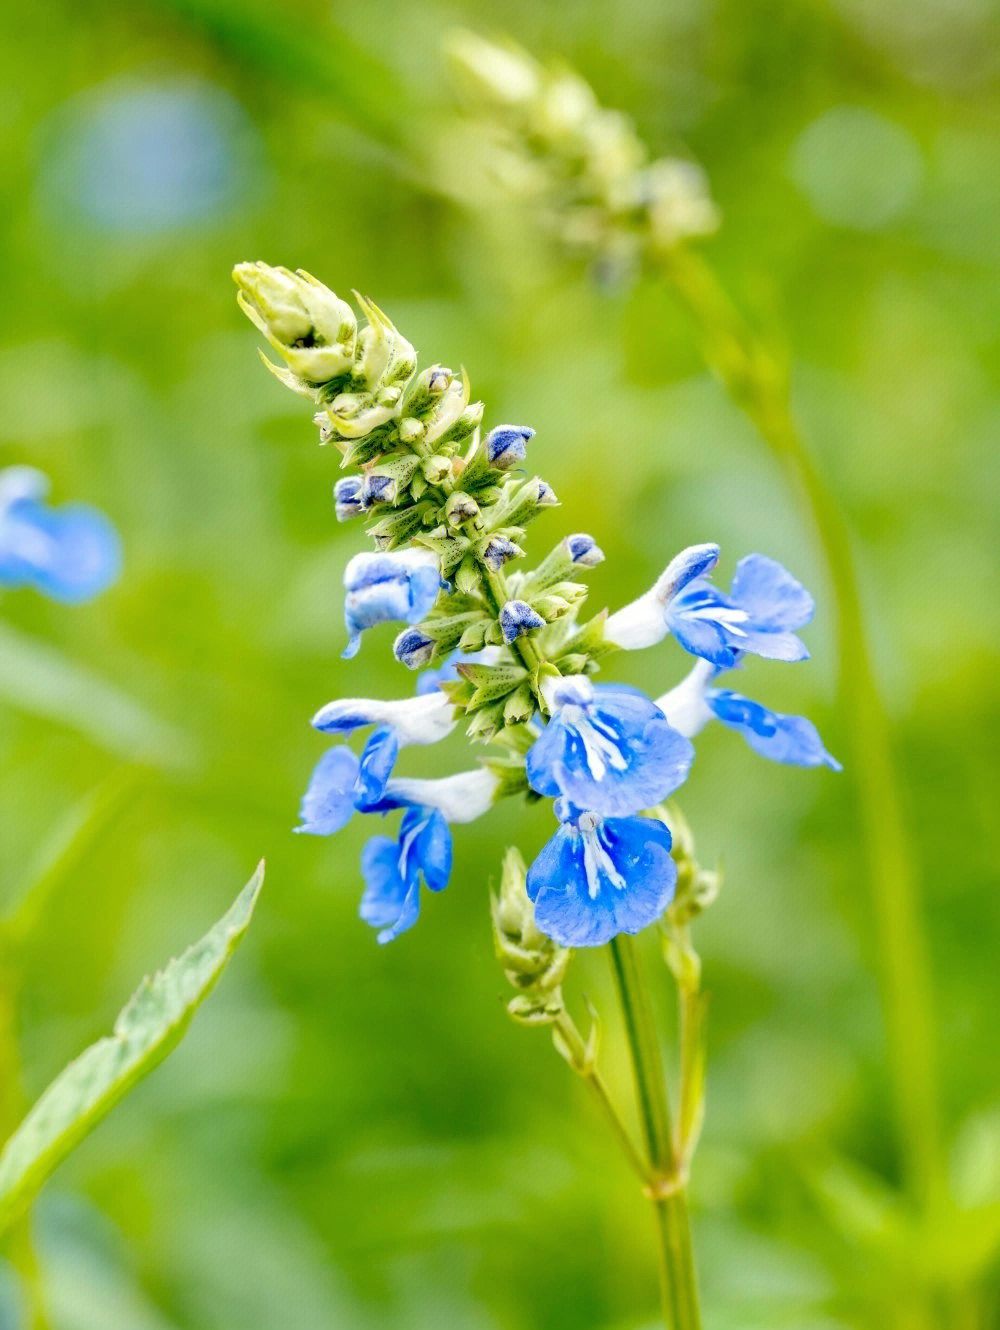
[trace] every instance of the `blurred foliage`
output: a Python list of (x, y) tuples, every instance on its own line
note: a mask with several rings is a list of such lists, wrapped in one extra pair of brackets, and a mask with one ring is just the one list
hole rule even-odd
[[(373, 295), (429, 362), (464, 363), (491, 419), (534, 424), (533, 457), (564, 503), (550, 530), (590, 530), (609, 556), (592, 580), (600, 604), (638, 592), (682, 544), (718, 538), (729, 561), (757, 547), (781, 559), (818, 592), (812, 664), (781, 673), (750, 665), (752, 696), (814, 717), (832, 752), (844, 751), (852, 717), (834, 713), (827, 592), (795, 504), (744, 422), (701, 368), (685, 321), (660, 283), (602, 292), (555, 259), (530, 227), (468, 216), (450, 200), (449, 104), (438, 43), (450, 23), (508, 31), (532, 50), (565, 54), (610, 105), (629, 110), (654, 153), (686, 149), (706, 166), (725, 221), (707, 251), (741, 304), (794, 354), (796, 405), (855, 531), (866, 602), (924, 878), (956, 1203), (974, 1218), (1000, 1191), (996, 736), (1000, 712), (996, 580), (1000, 350), (997, 20), (992, 4), (826, 0), (539, 5), (274, 3), (255, 0), (56, 1), (8, 9), (2, 23), (0, 463), (27, 461), (52, 474), (55, 500), (84, 499), (111, 514), (125, 539), (125, 576), (94, 605), (69, 610), (23, 592), (3, 599), (6, 700), (0, 702), (0, 905), (13, 905), (24, 873), (74, 808), (129, 760), (143, 763), (109, 829), (53, 889), (25, 950), (18, 1025), (31, 1094), (108, 1025), (135, 976), (195, 936), (263, 852), (270, 878), (251, 941), (183, 1047), (63, 1168), (36, 1214), (40, 1259), (55, 1330), (463, 1326), (473, 1330), (641, 1330), (655, 1319), (649, 1219), (583, 1091), (538, 1033), (516, 1029), (504, 1016), (505, 981), (492, 955), (487, 891), (516, 818), (523, 849), (549, 834), (542, 812), (505, 806), (457, 843), (454, 881), (406, 938), (381, 951), (357, 916), (361, 825), (328, 842), (288, 834), (321, 741), (306, 720), (333, 695), (410, 688), (387, 650), (393, 629), (372, 633), (359, 662), (343, 663), (340, 576), (359, 534), (332, 522), (335, 457), (317, 447), (307, 410), (261, 371), (228, 275), (234, 260), (264, 258)], [(726, 732), (707, 732), (683, 802), (704, 862), (725, 859), (724, 897), (697, 930), (711, 999), (708, 1119), (694, 1177), (695, 1229), (709, 1325), (717, 1330), (924, 1326), (906, 1260), (894, 1267), (857, 1235), (893, 1220), (895, 1157), (870, 927), (847, 776), (765, 767)], [(1000, 1325), (996, 1247), (987, 1242), (942, 1315), (958, 1329)], [(621, 662), (634, 684), (662, 692), (686, 665), (671, 645)], [(597, 956), (574, 959), (566, 991), (610, 1014), (611, 987)], [(901, 1249), (956, 1268), (951, 1221)], [(607, 1021), (607, 1079), (624, 1095), (627, 1061)], [(16, 1280), (1, 1275), (0, 1325), (18, 1325)], [(418, 757), (432, 774), (453, 768), (459, 740)]]

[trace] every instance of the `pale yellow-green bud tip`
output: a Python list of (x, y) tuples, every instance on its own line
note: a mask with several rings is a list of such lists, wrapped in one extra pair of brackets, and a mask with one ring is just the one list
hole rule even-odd
[(308, 273), (256, 262), (238, 264), (233, 271), (234, 280), (239, 288), (238, 301), (242, 309), (298, 378), (310, 384), (324, 384), (343, 376), (350, 370), (353, 362), (357, 332), (356, 320), (351, 307)]

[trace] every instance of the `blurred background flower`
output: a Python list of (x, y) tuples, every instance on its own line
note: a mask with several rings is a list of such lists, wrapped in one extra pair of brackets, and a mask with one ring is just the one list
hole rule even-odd
[[(547, 10), (523, 1), (378, 5), (170, 0), (56, 4), (5, 12), (1, 35), (0, 466), (29, 463), (50, 475), (57, 498), (85, 501), (111, 517), (129, 554), (125, 576), (79, 615), (37, 596), (5, 594), (0, 661), (0, 893), (10, 901), (60, 822), (142, 742), (143, 772), (113, 827), (54, 894), (27, 959), (20, 1026), (31, 1092), (109, 1023), (136, 976), (191, 939), (264, 851), (270, 875), (252, 938), (182, 1049), (61, 1169), (39, 1211), (39, 1244), (57, 1330), (159, 1330), (463, 1326), (473, 1330), (643, 1330), (652, 1322), (651, 1239), (633, 1219), (637, 1200), (581, 1090), (546, 1046), (505, 1019), (506, 982), (493, 957), (485, 866), (498, 878), (509, 813), (496, 809), (456, 844), (451, 884), (419, 927), (382, 950), (357, 914), (361, 818), (330, 841), (290, 834), (318, 746), (308, 718), (333, 696), (401, 696), (413, 681), (389, 650), (399, 625), (375, 625), (359, 662), (343, 661), (343, 573), (357, 536), (334, 520), (338, 454), (318, 446), (304, 403), (262, 374), (228, 274), (236, 260), (267, 258), (371, 295), (430, 363), (465, 364), (493, 419), (533, 426), (531, 459), (608, 559), (590, 574), (595, 603), (617, 606), (645, 591), (675, 548), (717, 538), (727, 561), (766, 548), (817, 594), (811, 664), (774, 696), (766, 662), (749, 662), (738, 691), (813, 719), (831, 753), (844, 756), (852, 717), (836, 714), (823, 566), (777, 471), (699, 360), (686, 319), (655, 280), (601, 293), (515, 215), (462, 210), (430, 165), (456, 134), (440, 41), (451, 24), (506, 30), (533, 52), (566, 56), (610, 107), (626, 110), (653, 154), (702, 163), (723, 224), (703, 245), (742, 307), (793, 352), (795, 404), (853, 529), (880, 679), (891, 713), (926, 900), (935, 973), (949, 1170), (967, 1220), (932, 1229), (918, 1249), (953, 1293), (950, 1325), (995, 1326), (997, 1261), (985, 1209), (1000, 1187), (1000, 1036), (993, 1018), (1000, 925), (995, 739), (1000, 709), (996, 556), (1000, 410), (1000, 255), (995, 10), (973, 0), (944, 6), (627, 0)], [(718, 725), (707, 726), (683, 803), (706, 865), (725, 854), (725, 891), (698, 933), (711, 1003), (709, 1110), (693, 1191), (705, 1303), (724, 1330), (914, 1327), (911, 1239), (891, 1258), (843, 1229), (846, 1210), (890, 1232), (896, 1216), (877, 1185), (897, 1172), (873, 950), (848, 775), (820, 784), (758, 757)], [(27, 639), (50, 644), (109, 690), (41, 716), (24, 685), (62, 687), (8, 648)], [(621, 659), (629, 681), (655, 697), (689, 659), (671, 643)], [(609, 1007), (610, 978), (585, 960), (572, 967), (566, 991)], [(526, 808), (519, 840), (527, 854), (552, 835), (550, 813)], [(460, 740), (421, 750), (420, 774), (456, 771)], [(625, 1087), (626, 1053), (605, 1035), (608, 1080)], [(827, 1166), (834, 1153), (862, 1162), (862, 1174)]]

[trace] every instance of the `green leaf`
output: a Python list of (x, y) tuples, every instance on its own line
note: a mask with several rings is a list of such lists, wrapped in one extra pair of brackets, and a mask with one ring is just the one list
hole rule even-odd
[(2, 1232), (37, 1192), (54, 1169), (136, 1083), (155, 1068), (181, 1040), (198, 1006), (213, 988), (232, 953), (247, 930), (263, 880), (263, 862), (228, 911), (204, 937), (152, 978), (145, 979), (118, 1017), (112, 1035), (99, 1040), (60, 1073), (28, 1113), (0, 1153), (0, 1228)]

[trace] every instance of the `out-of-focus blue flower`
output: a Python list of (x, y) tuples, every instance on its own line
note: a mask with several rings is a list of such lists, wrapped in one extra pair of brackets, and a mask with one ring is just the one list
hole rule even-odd
[(486, 437), (484, 444), (486, 456), (491, 465), (501, 470), (509, 470), (526, 458), (526, 443), (536, 434), (532, 428), (524, 426), (501, 425), (494, 428)]
[(618, 685), (594, 685), (583, 675), (556, 680), (543, 688), (552, 717), (526, 756), (526, 773), (532, 788), (543, 795), (564, 796), (577, 808), (612, 817), (628, 816), (656, 805), (684, 783), (693, 757), (693, 746), (669, 724), (662, 711), (638, 690)]
[[(659, 820), (637, 817), (603, 819), (592, 812), (577, 813), (567, 819), (540, 852), (528, 871), (526, 885), (529, 898), (534, 902), (536, 926), (562, 946), (575, 947), (600, 946), (622, 933), (634, 934), (658, 919), (673, 899), (677, 872), (670, 853), (672, 841), (669, 830)], [(560, 800), (556, 811), (563, 817), (572, 811)]]
[(707, 661), (700, 661), (682, 682), (658, 700), (657, 704), (677, 731), (692, 738), (713, 718), (742, 735), (751, 748), (762, 756), (781, 763), (809, 767), (825, 765), (836, 771), (842, 770), (841, 764), (827, 752), (814, 725), (807, 718), (775, 712), (735, 691), (707, 686), (721, 672)]
[(362, 497), (363, 479), (359, 474), (340, 478), (335, 482), (333, 492), (336, 517), (338, 521), (345, 522), (361, 514), (364, 510), (364, 503)]
[(509, 645), (518, 638), (533, 630), (545, 626), (545, 619), (526, 602), (519, 600), (510, 600), (505, 603), (500, 611), (499, 620), (504, 642)]
[(377, 939), (381, 945), (389, 942), (411, 927), (418, 917), (421, 877), (429, 889), (440, 892), (447, 885), (452, 865), (452, 841), (447, 822), (440, 812), (426, 807), (410, 807), (403, 816), (398, 841), (382, 835), (371, 838), (362, 852), (361, 865), (366, 887), (360, 906), (361, 917), (367, 924), (380, 929)]
[(115, 235), (154, 235), (232, 213), (250, 189), (266, 188), (266, 170), (256, 133), (243, 108), (222, 87), (185, 79), (151, 83), (126, 77), (91, 88), (59, 107), (48, 123), (42, 151), (39, 187), (43, 211), (57, 223)]
[(794, 632), (812, 620), (814, 600), (801, 584), (778, 562), (759, 554), (750, 554), (738, 563), (728, 597), (706, 580), (696, 579), (670, 601), (668, 608), (669, 629), (683, 648), (724, 669), (731, 668), (743, 653), (790, 662), (806, 659), (810, 653)]
[(0, 587), (31, 586), (54, 599), (68, 603), (84, 602), (102, 591), (118, 576), (121, 560), (120, 543), (116, 531), (103, 513), (80, 503), (51, 508), (44, 503), (50, 484), (44, 475), (31, 467), (12, 467), (0, 472)]
[(436, 557), (428, 550), (409, 549), (399, 552), (358, 554), (350, 560), (345, 570), (345, 621), (350, 641), (341, 656), (352, 658), (359, 650), (362, 631), (379, 623), (397, 621), (415, 623), (426, 616), (437, 597), (441, 584)]
[(626, 650), (639, 649), (654, 645), (661, 641), (670, 630), (669, 615), (673, 599), (694, 580), (701, 577), (716, 565), (720, 553), (718, 544), (708, 543), (688, 547), (679, 553), (670, 563), (651, 588), (635, 601), (610, 615), (605, 624), (604, 634), (608, 641)]

